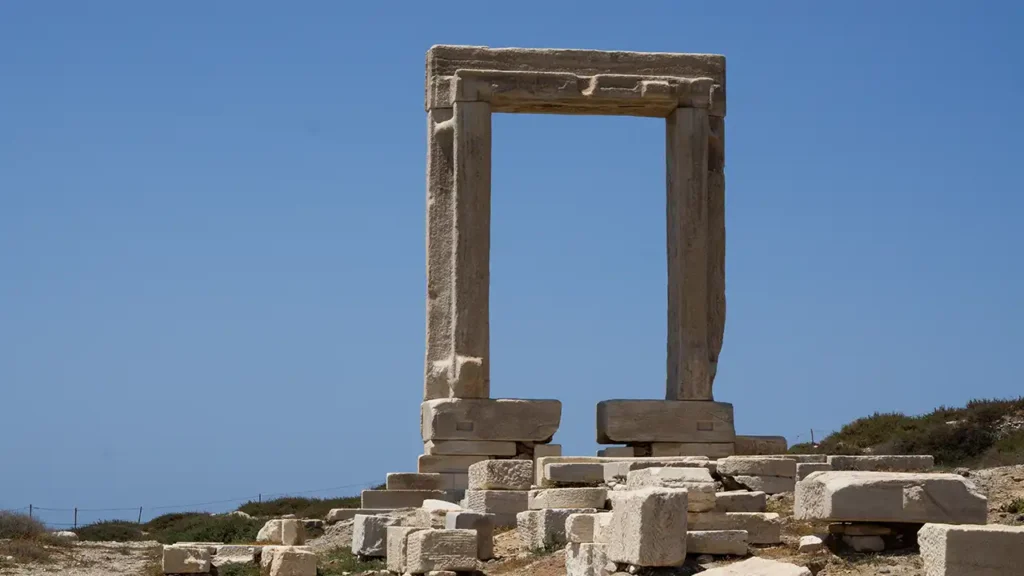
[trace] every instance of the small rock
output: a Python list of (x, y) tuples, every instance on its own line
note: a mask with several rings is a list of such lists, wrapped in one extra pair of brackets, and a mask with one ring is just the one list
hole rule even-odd
[(714, 561), (714, 557), (710, 555), (705, 554), (697, 556), (697, 562), (701, 564), (705, 564), (710, 563)]
[(77, 541), (79, 538), (77, 534), (72, 531), (59, 531), (54, 533), (54, 536), (58, 538)]
[(885, 547), (884, 540), (879, 536), (855, 536), (843, 535), (843, 542), (857, 552), (878, 552), (883, 551)]
[(294, 514), (286, 514), (279, 517), (281, 519), (295, 519), (298, 517)]
[(800, 538), (798, 548), (799, 552), (804, 553), (811, 553), (819, 551), (823, 549), (824, 545), (823, 541), (820, 537), (812, 535), (808, 535)]
[(954, 469), (954, 473), (955, 473), (963, 477), (970, 477), (971, 473), (970, 469), (961, 467), (962, 468), (958, 468)]

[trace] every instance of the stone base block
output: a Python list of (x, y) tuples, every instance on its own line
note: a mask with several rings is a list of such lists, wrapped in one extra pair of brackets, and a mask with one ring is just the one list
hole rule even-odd
[(769, 476), (795, 478), (796, 474), (796, 462), (791, 459), (779, 457), (754, 457), (734, 456), (718, 460), (717, 471), (720, 475), (735, 476)]
[(706, 456), (710, 458), (721, 458), (731, 456), (735, 453), (734, 443), (722, 443), (694, 442), (689, 443), (673, 442), (654, 442), (650, 444), (650, 456), (655, 457), (686, 456)]
[(606, 551), (607, 545), (596, 543), (578, 543), (570, 542), (565, 548), (566, 576), (608, 576), (614, 572), (614, 565), (609, 566)]
[(567, 540), (571, 543), (586, 543), (595, 542), (595, 532), (597, 525), (599, 514), (591, 513), (575, 513), (568, 516), (566, 523), (566, 530)]
[(735, 455), (763, 455), (786, 454), (788, 447), (787, 440), (781, 436), (736, 435), (735, 444)]
[(406, 571), (415, 574), (447, 570), (458, 572), (474, 571), (478, 568), (476, 531), (470, 530), (441, 530), (429, 529), (411, 533), (407, 536), (406, 549)]
[(715, 512), (766, 512), (767, 498), (765, 492), (735, 491), (717, 492)]
[(545, 442), (552, 438), (559, 426), (561, 413), (561, 403), (556, 400), (478, 399), (457, 399), (447, 398), (426, 401), (421, 404), (421, 430), (423, 440), (522, 441)]
[(696, 531), (745, 530), (748, 534), (748, 544), (777, 544), (781, 542), (781, 520), (778, 513), (758, 513), (710, 512), (708, 513), (689, 513), (688, 518), (688, 529)]
[(298, 549), (295, 547), (288, 547), (274, 553), (269, 572), (269, 576), (316, 576), (317, 572), (317, 557), (315, 553), (309, 550)]
[[(521, 542), (526, 549), (533, 551), (550, 551), (563, 546), (567, 543), (566, 523), (569, 516), (582, 511), (573, 509), (546, 509), (542, 510), (528, 510), (517, 514), (517, 529)], [(587, 512), (596, 513), (595, 509)]]
[(547, 509), (604, 509), (608, 498), (608, 492), (606, 488), (580, 487), (582, 488), (548, 488), (528, 491), (528, 506), (530, 510)]
[(617, 493), (615, 498), (609, 530), (608, 559), (614, 562), (642, 566), (678, 566), (684, 562), (687, 552), (687, 541), (686, 534), (688, 529), (687, 502), (687, 491), (678, 489), (649, 487)]
[(493, 558), (494, 515), (472, 511), (456, 511), (447, 513), (445, 528), (450, 530), (461, 529), (475, 530), (477, 539), (477, 559), (485, 561)]
[(386, 477), (386, 490), (442, 490), (446, 489), (445, 480), (439, 473), (388, 473)]
[(714, 510), (716, 505), (716, 486), (708, 470), (704, 468), (672, 467), (666, 468), (654, 467), (634, 471), (628, 473), (626, 486), (627, 490), (635, 490), (648, 487), (675, 488), (687, 489), (688, 493), (688, 511), (693, 512), (704, 512)]
[(419, 508), (425, 499), (447, 500), (446, 492), (437, 490), (363, 490), (361, 494), (361, 508), (378, 509)]
[(744, 556), (748, 555), (748, 533), (744, 530), (731, 530), (709, 531), (689, 530), (686, 535), (687, 541), (687, 554), (703, 554)]
[(211, 569), (211, 553), (204, 547), (186, 547), (164, 546), (162, 558), (162, 566), (165, 574), (208, 574)]
[(386, 545), (387, 567), (389, 571), (401, 574), (406, 573), (407, 540), (407, 536), (412, 533), (427, 528), (421, 527), (389, 526), (386, 530)]
[(605, 482), (604, 471), (604, 465), (600, 463), (553, 463), (546, 465), (542, 479), (542, 486), (547, 487), (565, 487), (596, 486), (601, 485)]
[(469, 467), (469, 490), (528, 490), (532, 486), (534, 475), (533, 464), (532, 460), (516, 460), (487, 460), (476, 463)]
[(709, 401), (639, 400), (609, 400), (600, 402), (597, 407), (597, 441), (601, 444), (624, 444), (661, 442), (682, 443), (734, 443), (735, 437), (732, 404)]
[(976, 526), (957, 526), (945, 524), (926, 524), (918, 533), (918, 542), (926, 576), (958, 576), (962, 575), (1001, 576), (1020, 575), (1024, 570), (1024, 527), (1016, 527), (996, 525)]
[(802, 480), (812, 473), (822, 471), (831, 471), (832, 469), (831, 465), (827, 463), (803, 463), (797, 462), (797, 481)]
[(829, 456), (827, 461), (835, 471), (878, 471), (901, 472), (925, 472), (934, 469), (934, 457), (929, 455), (892, 455), (870, 456), (837, 456)]
[(424, 455), (456, 455), (479, 456), (508, 457), (514, 457), (517, 453), (516, 443), (512, 441), (474, 441), (452, 440), (429, 440), (424, 443)]
[(356, 515), (353, 522), (352, 533), (352, 553), (364, 557), (385, 557), (387, 553), (387, 539), (389, 527), (401, 525), (402, 519), (390, 516), (372, 516)]
[(734, 481), (752, 491), (759, 491), (768, 494), (776, 494), (794, 492), (797, 480), (793, 477), (763, 476), (754, 476), (738, 475), (729, 477)]
[(987, 499), (967, 480), (956, 474), (902, 473), (881, 472), (815, 472), (796, 484), (794, 515), (796, 519), (859, 522), (982, 524), (987, 522)]
[(516, 514), (529, 509), (529, 494), (525, 491), (472, 490), (467, 490), (466, 495), (466, 507), (471, 510), (484, 513), (494, 514), (495, 525), (503, 527), (516, 525)]

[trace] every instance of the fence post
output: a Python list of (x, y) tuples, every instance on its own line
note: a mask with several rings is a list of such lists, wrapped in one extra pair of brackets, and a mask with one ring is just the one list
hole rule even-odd
[(143, 508), (141, 505), (139, 509), (138, 522), (136, 523), (141, 524), (141, 520)]
[(262, 495), (260, 492), (258, 495), (258, 503), (261, 504), (262, 500)]
[(74, 529), (77, 529), (77, 518), (78, 510), (76, 506), (74, 509), (74, 525), (73, 523)]
[(33, 516), (33, 506), (31, 503), (29, 506), (29, 518), (31, 519)]

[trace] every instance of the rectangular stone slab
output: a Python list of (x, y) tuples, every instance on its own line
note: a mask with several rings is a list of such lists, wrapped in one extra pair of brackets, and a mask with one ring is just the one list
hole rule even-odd
[(561, 403), (557, 400), (479, 399), (436, 399), (421, 403), (421, 430), (423, 440), (473, 440), (543, 442), (551, 439), (559, 427), (561, 412)]
[(1024, 527), (995, 525), (977, 526), (960, 526), (944, 524), (926, 524), (917, 534), (926, 576), (959, 576), (963, 575), (996, 576), (1012, 576), (1024, 573)]
[(606, 400), (597, 405), (597, 442), (601, 444), (648, 442), (675, 442), (730, 443), (735, 440), (735, 433), (732, 404), (710, 401), (655, 400)]
[(760, 455), (785, 454), (788, 447), (786, 437), (778, 436), (769, 436), (737, 435), (735, 442), (735, 453), (738, 455)]
[(797, 519), (860, 522), (983, 524), (987, 521), (987, 499), (967, 480), (956, 474), (904, 473), (847, 471), (814, 472), (796, 485), (794, 515)]
[(850, 456), (836, 455), (828, 457), (827, 461), (835, 471), (877, 471), (900, 472), (926, 472), (934, 468), (934, 457), (929, 455), (888, 455), (866, 456)]

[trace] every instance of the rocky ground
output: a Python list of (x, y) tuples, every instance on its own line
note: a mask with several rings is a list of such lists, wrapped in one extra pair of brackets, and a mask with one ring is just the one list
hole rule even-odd
[[(754, 548), (754, 555), (810, 566), (820, 576), (924, 576), (920, 559), (915, 550), (908, 550), (875, 554), (858, 554), (853, 552), (800, 554), (795, 547), (801, 535), (827, 533), (826, 524), (796, 521), (792, 517), (792, 495), (772, 497), (768, 510), (780, 513), (785, 519), (783, 545)], [(0, 575), (32, 575), (55, 574), (71, 576), (99, 576), (122, 575), (152, 576), (159, 573), (159, 544), (152, 542), (84, 542), (50, 549), (51, 555), (48, 561), (19, 564), (6, 561), (0, 555)], [(487, 563), (484, 573), (495, 576), (560, 576), (565, 574), (563, 553), (559, 551), (550, 554), (540, 555), (525, 552), (514, 529), (495, 534), (495, 551), (497, 559)], [(1024, 525), (1024, 514), (1007, 512), (1005, 507), (1015, 499), (1024, 498), (1024, 466), (1009, 466), (972, 471), (960, 470), (989, 497), (989, 523)], [(330, 526), (323, 535), (308, 542), (318, 554), (327, 554), (330, 550), (347, 545), (351, 540), (351, 520)], [(736, 559), (711, 559), (707, 557), (699, 559), (702, 566), (711, 567), (727, 564)]]

